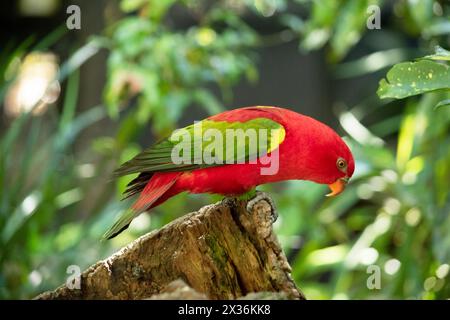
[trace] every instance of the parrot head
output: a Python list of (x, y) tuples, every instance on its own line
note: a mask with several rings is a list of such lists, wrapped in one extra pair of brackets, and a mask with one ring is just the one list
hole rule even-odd
[(353, 174), (354, 168), (354, 162), (351, 152), (345, 157), (338, 157), (336, 161), (336, 167), (339, 172), (335, 174), (340, 176), (333, 182), (328, 185), (331, 191), (330, 193), (325, 196), (329, 196), (328, 197), (337, 195), (341, 193), (345, 188), (350, 178)]
[[(353, 174), (355, 167), (354, 158), (347, 144), (333, 131), (332, 138), (327, 141), (325, 148), (321, 147), (322, 152), (318, 151), (318, 162), (321, 167), (318, 172), (321, 172), (322, 181), (320, 182), (327, 184), (331, 191), (326, 196), (330, 197), (335, 196), (344, 191), (346, 186)], [(326, 149), (326, 153), (322, 151)]]
[(313, 119), (309, 118), (301, 123), (300, 135), (299, 140), (302, 146), (307, 146), (308, 153), (300, 155), (302, 165), (299, 169), (306, 175), (306, 179), (321, 184), (327, 184), (331, 191), (327, 196), (335, 196), (343, 192), (346, 186), (353, 174), (355, 169), (355, 162), (351, 151), (343, 139), (332, 129), (326, 125)]

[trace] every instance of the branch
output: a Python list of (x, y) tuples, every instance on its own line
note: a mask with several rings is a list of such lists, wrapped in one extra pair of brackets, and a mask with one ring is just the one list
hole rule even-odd
[[(259, 297), (261, 292), (278, 292), (283, 297), (290, 299), (304, 299), (303, 294), (297, 288), (290, 275), (291, 269), (272, 229), (271, 207), (264, 199), (256, 203), (251, 214), (245, 210), (246, 202), (234, 199), (206, 206), (197, 211), (181, 217), (160, 229), (144, 235), (108, 258), (95, 264), (81, 274), (81, 289), (70, 289), (64, 285), (53, 291), (43, 293), (35, 299), (155, 299), (167, 297), (176, 298), (175, 292), (186, 292), (182, 287), (192, 288), (194, 297), (198, 298), (202, 296), (211, 299), (235, 299), (246, 295)], [(179, 278), (185, 283), (180, 287), (180, 282), (173, 282)], [(190, 298), (181, 294), (177, 298)], [(173, 286), (179, 288), (171, 290)]]

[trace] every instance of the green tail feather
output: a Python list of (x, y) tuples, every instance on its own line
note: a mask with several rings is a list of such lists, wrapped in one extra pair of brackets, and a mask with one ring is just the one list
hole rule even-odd
[(126, 229), (127, 229), (133, 219), (138, 216), (141, 212), (132, 209), (128, 209), (114, 224), (102, 237), (102, 240), (108, 240), (115, 237), (116, 236)]

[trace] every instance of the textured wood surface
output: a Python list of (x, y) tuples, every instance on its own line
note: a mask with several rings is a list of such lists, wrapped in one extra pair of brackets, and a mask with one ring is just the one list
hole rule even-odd
[(72, 289), (62, 286), (53, 291), (42, 293), (36, 299), (143, 299), (163, 297), (177, 298), (176, 292), (180, 293), (180, 299), (191, 297), (184, 289), (169, 290), (177, 280), (182, 280), (187, 287), (193, 290), (193, 298), (205, 297), (209, 299), (234, 299), (260, 292), (276, 292), (284, 298), (293, 299), (305, 299), (292, 280), (290, 267), (272, 230), (271, 206), (264, 200), (257, 202), (250, 214), (245, 209), (246, 201), (228, 200), (204, 207), (198, 211), (183, 216), (163, 227), (139, 238), (105, 260), (100, 261), (83, 272), (81, 279), (81, 289)]

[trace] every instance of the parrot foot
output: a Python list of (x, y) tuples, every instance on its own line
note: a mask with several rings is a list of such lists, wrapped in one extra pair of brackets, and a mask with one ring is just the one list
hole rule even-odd
[(253, 212), (253, 208), (257, 202), (258, 202), (262, 200), (266, 201), (270, 206), (271, 208), (271, 213), (272, 223), (276, 222), (278, 218), (278, 212), (276, 208), (275, 204), (273, 200), (268, 193), (260, 191), (256, 191), (256, 196), (249, 200), (247, 204), (246, 209), (249, 213)]
[(236, 198), (232, 197), (224, 197), (221, 202), (224, 205), (228, 207), (235, 207), (236, 205)]

